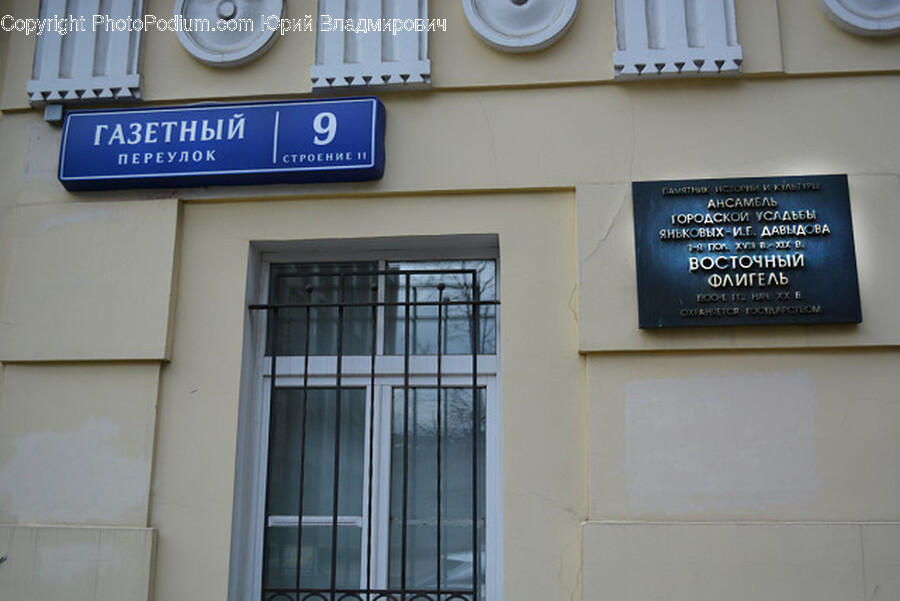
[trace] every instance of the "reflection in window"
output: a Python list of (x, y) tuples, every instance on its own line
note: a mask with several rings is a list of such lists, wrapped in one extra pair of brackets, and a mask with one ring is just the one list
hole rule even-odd
[[(384, 349), (375, 350), (377, 354), (404, 355), (408, 344), (410, 355), (449, 355), (470, 354), (475, 343), (479, 354), (494, 354), (496, 344), (496, 277), (494, 261), (440, 261), (361, 263), (274, 264), (271, 269), (270, 296), (279, 305), (277, 333), (270, 325), (268, 354), (277, 339), (277, 354), (297, 356), (370, 355), (381, 338)], [(441, 320), (441, 340), (437, 335)], [(477, 312), (478, 321), (473, 320), (473, 312)], [(340, 353), (338, 332), (341, 327)], [(307, 350), (307, 330), (310, 342)], [(408, 323), (409, 341), (406, 336)]]

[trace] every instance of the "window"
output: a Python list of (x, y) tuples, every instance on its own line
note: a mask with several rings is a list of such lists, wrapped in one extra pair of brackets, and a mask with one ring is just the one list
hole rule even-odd
[(271, 601), (330, 599), (451, 601), (495, 598), (498, 527), (497, 340), (498, 298), (495, 249), (489, 254), (437, 260), (419, 258), (424, 253), (388, 253), (388, 258), (362, 261), (286, 259), (284, 255), (268, 255), (262, 262), (262, 302), (249, 306), (257, 333), (257, 370), (247, 394), (252, 399), (242, 411), (242, 446), (257, 449), (239, 456), (232, 568), (232, 598)]

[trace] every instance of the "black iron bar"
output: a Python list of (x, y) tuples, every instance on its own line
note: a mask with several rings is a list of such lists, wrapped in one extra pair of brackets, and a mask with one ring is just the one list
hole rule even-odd
[[(269, 314), (274, 325), (272, 329), (272, 342), (271, 373), (269, 395), (269, 414), (268, 453), (272, 452), (275, 429), (271, 426), (272, 410), (275, 404), (278, 345), (277, 325), (278, 319), (278, 308), (274, 307), (270, 310)], [(264, 558), (268, 559), (268, 541), (269, 491), (269, 483), (271, 482), (272, 468), (273, 463), (270, 456), (267, 461), (267, 473), (263, 512), (264, 517), (263, 532), (263, 550)], [(268, 562), (263, 560), (261, 584), (262, 588), (261, 594), (264, 596), (268, 579)]]
[(335, 596), (337, 572), (338, 515), (339, 507), (340, 457), (341, 418), (342, 392), (342, 373), (344, 298), (345, 277), (342, 273), (338, 281), (338, 315), (335, 393), (335, 442), (333, 476), (333, 494), (331, 552), (331, 571), (330, 576), (331, 600), (335, 601)]
[(472, 378), (472, 425), (473, 429), (472, 438), (473, 442), (472, 451), (472, 503), (473, 525), (472, 533), (473, 539), (473, 601), (477, 601), (480, 578), (479, 577), (478, 520), (478, 445), (479, 440), (478, 389), (478, 382), (477, 378), (478, 368), (479, 336), (480, 309), (479, 304), (480, 293), (476, 273), (472, 273), (472, 280)]
[[(311, 307), (307, 307), (305, 313), (304, 367), (302, 394), (300, 455), (298, 503), (297, 559), (296, 564), (296, 588), (300, 589), (302, 548), (304, 489), (307, 425), (309, 397), (309, 356), (311, 333)], [(311, 304), (314, 288), (312, 284), (308, 284), (305, 288), (308, 300)]]
[[(443, 342), (442, 338), (443, 312), (443, 307), (439, 304), (437, 308), (438, 313), (437, 330), (437, 392), (436, 414), (437, 452), (437, 488), (436, 492), (437, 500), (436, 516), (437, 520), (436, 533), (436, 549), (437, 555), (436, 588), (438, 592), (438, 601), (440, 597), (440, 592), (442, 588), (442, 545), (441, 541), (442, 531), (442, 433), (442, 364)], [(442, 281), (438, 286), (438, 297), (439, 303), (443, 300), (445, 285)]]
[[(417, 275), (427, 275), (470, 274), (479, 272), (476, 268), (468, 268), (446, 269), (437, 268), (427, 269), (413, 269), (386, 268), (382, 269), (359, 270), (351, 272), (356, 276), (363, 276), (367, 277), (371, 276), (390, 275), (398, 276), (408, 274)], [(346, 271), (342, 272), (326, 273), (319, 271), (311, 270), (313, 271), (306, 271), (282, 274), (278, 277), (286, 279), (293, 279), (309, 277), (334, 277), (339, 278), (348, 273)]]
[(378, 294), (378, 282), (376, 281), (371, 288), (373, 301), (372, 310), (372, 329), (370, 375), (370, 404), (369, 411), (370, 417), (368, 458), (369, 456), (368, 478), (367, 524), (366, 559), (366, 591), (371, 598), (372, 542), (373, 534), (372, 530), (374, 463), (374, 450), (375, 428), (377, 424), (375, 399), (376, 395), (376, 359), (378, 352), (378, 338), (377, 334), (378, 312), (377, 298)]
[[(339, 589), (333, 590), (326, 588), (311, 588), (299, 590), (291, 588), (267, 588), (266, 592), (277, 597), (269, 597), (273, 599), (290, 594), (301, 594), (300, 599), (314, 598), (319, 599), (323, 596), (330, 595), (333, 591), (341, 599), (347, 596), (358, 597), (362, 591), (352, 589)], [(400, 591), (389, 589), (374, 589), (370, 591), (372, 600), (383, 601), (393, 599), (399, 599)], [(461, 599), (466, 600), (471, 599), (472, 591), (467, 589), (452, 590), (448, 589), (440, 592), (440, 597), (449, 600)], [(426, 589), (407, 589), (405, 593), (409, 599), (422, 597), (430, 599), (439, 597), (434, 590)]]
[(410, 353), (413, 355), (416, 354), (416, 347), (418, 343), (419, 335), (419, 307), (417, 303), (418, 297), (418, 287), (413, 287), (411, 290), (411, 300), (410, 307), (411, 315), (410, 319), (411, 335), (411, 349)]
[[(299, 309), (311, 306), (316, 308), (361, 307), (371, 307), (371, 303), (355, 303), (351, 302), (346, 304), (332, 303), (317, 303), (310, 305), (303, 303), (273, 304), (256, 304), (248, 306), (249, 310), (267, 310), (276, 307), (282, 309)], [(458, 301), (444, 300), (442, 304), (437, 301), (418, 301), (414, 304), (418, 307), (437, 307), (440, 303), (444, 306), (460, 306), (471, 307), (472, 301)], [(384, 307), (403, 307), (407, 305), (402, 302), (385, 302), (377, 302), (375, 306)], [(484, 300), (479, 302), (480, 306), (495, 305), (499, 305), (501, 301), (493, 300)]]
[(410, 312), (411, 276), (406, 273), (405, 294), (406, 304), (404, 314), (405, 327), (404, 360), (404, 424), (403, 447), (403, 464), (401, 542), (401, 593), (405, 599), (407, 584), (407, 555), (408, 535), (407, 531), (408, 509), (408, 479), (409, 473), (408, 458), (409, 450), (408, 446), (409, 426), (410, 358)]

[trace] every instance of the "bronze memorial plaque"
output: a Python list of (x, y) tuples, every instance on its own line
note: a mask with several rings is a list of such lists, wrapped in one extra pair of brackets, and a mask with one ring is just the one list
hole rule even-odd
[(639, 318), (640, 328), (707, 326), (858, 323), (862, 320), (847, 175), (633, 182), (633, 195)]

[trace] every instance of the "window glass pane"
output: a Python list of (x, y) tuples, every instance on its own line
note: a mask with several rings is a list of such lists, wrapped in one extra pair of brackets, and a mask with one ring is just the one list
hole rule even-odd
[[(389, 584), (393, 588), (401, 587), (404, 537), (406, 546), (406, 588), (436, 590), (440, 571), (440, 587), (444, 590), (471, 590), (473, 586), (473, 524), (477, 525), (480, 551), (484, 549), (484, 423), (484, 389), (479, 389), (477, 413), (477, 435), (473, 437), (472, 388), (446, 388), (441, 390), (439, 428), (437, 388), (412, 388), (405, 394), (403, 388), (395, 388), (393, 396), (392, 429)], [(473, 521), (473, 497), (472, 486), (473, 448), (477, 450), (478, 481), (477, 516)], [(438, 473), (438, 453), (440, 449), (440, 477)], [(404, 498), (404, 476), (407, 480)]]
[[(342, 389), (340, 424), (336, 423), (335, 388), (277, 388), (272, 406), (270, 421), (272, 436), (269, 454), (268, 515), (297, 516), (299, 507), (300, 479), (302, 453), (304, 405), (306, 410), (303, 505), (304, 515), (329, 516), (333, 514), (333, 494), (334, 462), (336, 451), (340, 454), (340, 482), (338, 496), (338, 515), (362, 516), (362, 503), (365, 448), (365, 406), (366, 396), (364, 388)], [(340, 446), (336, 448), (339, 424)]]
[[(269, 456), (270, 468), (267, 489), (267, 523), (265, 559), (266, 588), (293, 588), (296, 584), (298, 558), (300, 562), (300, 587), (305, 588), (329, 588), (331, 580), (335, 453), (339, 451), (338, 515), (342, 518), (356, 518), (355, 524), (337, 526), (337, 550), (334, 569), (337, 586), (354, 588), (359, 586), (359, 581), (365, 450), (365, 388), (342, 389), (338, 424), (336, 389), (320, 388), (277, 388), (270, 414), (271, 439)], [(303, 518), (301, 531), (294, 525), (268, 525), (270, 516), (297, 520), (300, 510), (300, 476), (303, 471)], [(303, 445), (305, 416), (305, 455)]]
[(266, 534), (265, 567), (266, 582), (264, 584), (264, 588), (293, 588), (296, 583), (297, 547), (297, 527), (282, 527), (280, 528), (269, 528)]
[[(299, 555), (301, 566), (299, 585), (301, 589), (329, 589), (331, 585), (331, 570), (332, 528), (328, 526), (314, 526), (304, 525), (302, 537), (302, 551)], [(294, 589), (297, 584), (296, 570), (298, 555), (297, 551), (298, 535), (296, 527), (276, 527), (268, 529), (266, 545), (266, 589)], [(361, 529), (354, 526), (338, 526), (337, 551), (335, 559), (336, 588), (357, 589), (360, 584)]]
[[(277, 317), (278, 355), (305, 355), (307, 335), (309, 337), (309, 355), (338, 355), (339, 305), (370, 303), (377, 299), (373, 287), (377, 282), (377, 263), (355, 263), (275, 264), (271, 265), (269, 304), (303, 306), (279, 309)], [(343, 330), (341, 355), (370, 355), (373, 336), (372, 309), (365, 306), (343, 306)], [(271, 355), (274, 327), (271, 310), (267, 352)]]
[[(468, 304), (475, 300), (474, 290), (477, 286), (479, 301), (496, 301), (495, 261), (489, 260), (390, 262), (387, 269), (399, 271), (387, 277), (387, 298), (394, 303), (410, 304), (410, 355), (437, 354), (439, 346), (442, 354), (471, 354), (475, 335), (479, 354), (492, 354), (496, 352), (495, 340), (496, 306), (492, 304), (479, 306), (477, 330), (473, 332), (472, 305)], [(391, 306), (386, 314), (387, 330), (386, 355), (403, 355), (406, 343), (405, 332), (406, 306)], [(440, 337), (438, 341), (438, 316), (442, 319)], [(449, 301), (446, 305), (439, 307), (432, 304), (440, 301)], [(443, 273), (428, 273), (434, 270), (443, 270)], [(438, 287), (443, 283), (443, 291)]]
[[(388, 388), (379, 373), (364, 377), (347, 369), (343, 382), (358, 387), (335, 389), (337, 361), (312, 362), (311, 383), (321, 388), (285, 387), (279, 378), (270, 403), (263, 570), (263, 600), (305, 598), (298, 591), (356, 591), (368, 580), (377, 589), (429, 591), (430, 596), (469, 598), (474, 587), (484, 590), (485, 506), (485, 388), (459, 387)], [(272, 264), (270, 274), (269, 305), (281, 305), (277, 312), (268, 309), (267, 353), (293, 356), (376, 355), (460, 355), (496, 353), (497, 286), (494, 260)], [(385, 540), (362, 540), (366, 531)], [(475, 579), (473, 554), (478, 556), (478, 583)], [(473, 491), (473, 468), (478, 470), (477, 491)], [(473, 309), (475, 299), (487, 303)], [(373, 574), (363, 573), (368, 563)]]

